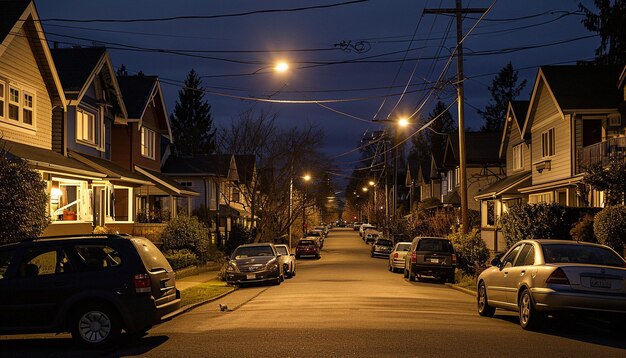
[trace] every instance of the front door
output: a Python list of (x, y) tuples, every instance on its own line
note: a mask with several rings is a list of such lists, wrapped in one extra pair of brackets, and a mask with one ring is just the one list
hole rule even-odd
[(534, 264), (534, 250), (532, 244), (524, 244), (512, 267), (508, 271), (505, 283), (506, 287), (506, 301), (510, 304), (517, 305), (517, 298), (518, 290), (521, 284), (531, 272), (529, 271), (529, 265)]

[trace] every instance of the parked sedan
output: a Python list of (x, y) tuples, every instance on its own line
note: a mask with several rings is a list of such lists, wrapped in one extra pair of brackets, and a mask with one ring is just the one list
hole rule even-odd
[(614, 251), (606, 246), (594, 244), (559, 240), (523, 240), (511, 248), (502, 259), (494, 259), (491, 267), (481, 273), (477, 281), (478, 288), (477, 293), (478, 313), (482, 316), (493, 316), (496, 308), (518, 311), (520, 325), (525, 329), (535, 329), (547, 314), (563, 311), (570, 312), (590, 312), (608, 314), (610, 319), (621, 320), (626, 319), (626, 262)]
[(230, 257), (226, 269), (225, 277), (228, 284), (242, 284), (258, 282), (271, 282), (277, 285), (284, 279), (283, 266), (279, 263), (281, 262), (280, 255), (274, 245), (270, 243), (264, 243), (260, 244), (247, 244), (238, 246)]
[(293, 278), (296, 274), (296, 265), (295, 254), (291, 253), (290, 252), (288, 245), (280, 244), (275, 246), (278, 252), (281, 255), (281, 259), (283, 263), (283, 271), (286, 278)]
[(311, 238), (317, 240), (320, 247), (320, 249), (322, 249), (324, 244), (324, 240), (325, 238), (322, 232), (320, 231), (309, 231), (305, 237), (306, 238)]
[(299, 240), (296, 247), (296, 259), (300, 259), (300, 257), (305, 256), (315, 256), (316, 258), (320, 258), (320, 246), (316, 238), (305, 238)]
[(406, 255), (411, 245), (411, 242), (398, 242), (392, 251), (389, 256), (388, 265), (388, 270), (394, 272), (398, 270), (402, 270), (404, 268)]
[(431, 276), (442, 281), (454, 282), (455, 278), (455, 271), (457, 258), (452, 244), (449, 239), (438, 237), (415, 237), (405, 259), (404, 276), (411, 281), (418, 279), (423, 275), (427, 276)]
[(363, 237), (363, 241), (364, 240), (366, 244), (372, 244), (378, 239), (381, 234), (381, 233), (374, 229), (368, 229), (365, 233)]
[(393, 249), (393, 242), (390, 240), (382, 238), (378, 238), (371, 247), (371, 251), (370, 255), (371, 257), (380, 256), (387, 258), (390, 254)]

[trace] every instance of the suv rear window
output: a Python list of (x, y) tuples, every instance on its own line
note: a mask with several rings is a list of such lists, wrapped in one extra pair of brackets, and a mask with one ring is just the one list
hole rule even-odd
[(385, 246), (393, 246), (393, 243), (389, 240), (384, 239), (380, 239), (376, 241), (376, 245)]
[(545, 263), (573, 263), (597, 265), (620, 267), (624, 267), (624, 261), (617, 255), (608, 249), (602, 247), (582, 245), (558, 244), (544, 244), (542, 247)]
[(169, 263), (165, 257), (157, 247), (149, 240), (145, 238), (132, 238), (131, 241), (136, 248), (139, 254), (144, 265), (148, 271), (156, 271), (164, 269), (169, 272), (173, 271)]
[(430, 239), (426, 238), (427, 239), (420, 239), (417, 249), (417, 251), (425, 251), (448, 252), (453, 252), (453, 247), (449, 240), (441, 239), (433, 239), (435, 238)]
[(116, 267), (121, 265), (122, 261), (121, 257), (117, 251), (109, 246), (105, 245), (89, 244), (83, 245), (76, 245), (75, 249), (79, 257), (88, 269), (93, 270)]
[(0, 251), (0, 280), (4, 277), (7, 270), (11, 262), (14, 255), (14, 251), (12, 250), (8, 250), (6, 251)]

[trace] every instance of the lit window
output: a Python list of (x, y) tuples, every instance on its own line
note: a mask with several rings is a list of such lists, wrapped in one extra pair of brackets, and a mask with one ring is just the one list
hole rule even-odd
[(77, 109), (76, 114), (76, 136), (77, 140), (85, 142), (96, 145), (95, 126), (96, 128), (95, 117), (92, 113), (89, 113), (79, 109)]
[(33, 127), (35, 123), (35, 98), (34, 91), (29, 91), (19, 86), (12, 84), (8, 85), (4, 82), (0, 81), (0, 119), (4, 120), (17, 125), (29, 128)]
[(542, 157), (549, 157), (554, 155), (555, 153), (555, 130), (556, 129), (552, 128), (547, 131), (542, 133)]
[(0, 119), (3, 119), (4, 117), (5, 97), (5, 86), (4, 82), (0, 82)]
[(14, 87), (10, 87), (9, 96), (9, 103), (8, 118), (12, 120), (19, 121), (20, 96), (20, 91)]
[(141, 152), (142, 156), (152, 159), (155, 159), (156, 155), (156, 137), (155, 132), (142, 126), (141, 131)]
[(523, 161), (523, 144), (520, 144), (513, 147), (513, 170), (518, 170), (522, 169), (524, 164)]
[(33, 123), (33, 95), (25, 92), (24, 94), (23, 111), (23, 123), (25, 124), (32, 125)]

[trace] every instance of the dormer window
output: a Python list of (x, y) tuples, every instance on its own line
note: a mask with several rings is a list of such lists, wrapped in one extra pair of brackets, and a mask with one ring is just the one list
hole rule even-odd
[(0, 80), (0, 120), (16, 125), (32, 129), (35, 123), (35, 92), (26, 89), (21, 86), (14, 84), (8, 84)]
[(156, 159), (156, 135), (154, 131), (149, 129), (145, 127), (141, 127), (141, 155), (147, 158), (152, 159)]
[(550, 157), (555, 155), (555, 130), (556, 129), (552, 128), (542, 133), (542, 156), (543, 158)]
[(77, 140), (88, 143), (92, 145), (96, 145), (96, 126), (95, 115), (91, 113), (85, 111), (81, 109), (77, 109), (76, 114), (76, 136)]
[(513, 170), (520, 170), (522, 169), (524, 165), (523, 156), (523, 144), (519, 144), (513, 147)]

